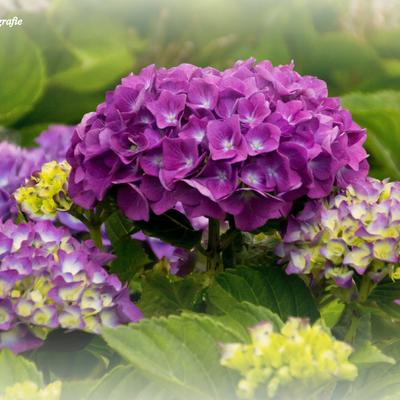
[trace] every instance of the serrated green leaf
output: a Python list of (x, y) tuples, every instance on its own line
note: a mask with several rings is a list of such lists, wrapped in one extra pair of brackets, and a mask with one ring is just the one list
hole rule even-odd
[(320, 309), (321, 317), (327, 327), (331, 329), (338, 323), (343, 312), (345, 308), (345, 305), (338, 299), (334, 299)]
[(308, 317), (312, 322), (320, 317), (314, 299), (309, 290), (301, 279), (295, 276), (288, 276), (280, 268), (273, 265), (258, 265), (258, 268), (244, 267), (240, 267), (228, 270), (217, 276), (216, 283), (237, 300), (240, 302), (245, 301), (265, 307), (278, 315), (282, 320), (286, 320), (290, 316)]
[(115, 368), (96, 384), (85, 399), (86, 400), (125, 400), (130, 398), (134, 395), (135, 400), (173, 400), (172, 396), (166, 393), (166, 391), (157, 386), (154, 382), (150, 382), (143, 374), (132, 366), (128, 365), (129, 366), (119, 366)]
[(142, 277), (142, 294), (138, 306), (146, 317), (161, 316), (166, 316), (170, 314), (178, 314), (185, 310), (193, 310), (199, 298), (201, 292), (207, 284), (208, 278), (206, 274), (192, 274), (183, 278), (178, 277), (158, 271), (151, 271)]
[(39, 50), (35, 44), (22, 29), (0, 29), (0, 80), (1, 84), (0, 97), (0, 125), (9, 125), (15, 121), (30, 110), (40, 97), (45, 86), (46, 76), (44, 63)]
[(395, 364), (397, 362), (392, 358), (383, 353), (379, 348), (374, 345), (369, 341), (365, 341), (361, 347), (351, 356), (351, 361), (359, 366), (370, 365), (372, 364), (383, 363)]
[(171, 391), (180, 399), (210, 399), (235, 398), (234, 390), (237, 379), (236, 375), (220, 365), (220, 354), (219, 343), (240, 341), (241, 336), (229, 327), (220, 322), (218, 318), (205, 315), (193, 314), (186, 314), (181, 316), (171, 316), (167, 318), (152, 319), (114, 329), (105, 329), (103, 336), (108, 344), (135, 367), (150, 379), (158, 382), (164, 387)]
[(39, 372), (34, 363), (21, 356), (17, 356), (7, 349), (0, 350), (0, 393), (7, 387), (19, 382), (32, 381), (41, 387), (43, 384), (43, 378), (41, 373)]
[(241, 332), (244, 341), (248, 339), (248, 328), (254, 326), (263, 321), (267, 321), (272, 322), (277, 329), (282, 327), (283, 323), (279, 316), (268, 309), (264, 307), (247, 302), (246, 301), (240, 302), (218, 284), (213, 284), (207, 291), (207, 312), (211, 314), (220, 315), (225, 322), (232, 324), (236, 324), (238, 332)]
[(369, 298), (370, 301), (374, 302), (378, 305), (381, 310), (396, 320), (400, 320), (400, 305), (394, 303), (395, 300), (400, 298), (400, 282), (396, 281), (395, 282), (387, 281), (381, 283), (374, 289)]
[(145, 250), (144, 250), (142, 242), (127, 237), (122, 239), (116, 244), (113, 247), (113, 252), (117, 257), (111, 264), (110, 271), (118, 275), (121, 280), (128, 283), (133, 277), (143, 269), (145, 265), (149, 264), (151, 260)]
[(109, 216), (105, 222), (105, 226), (107, 235), (109, 239), (113, 245), (118, 244), (119, 241), (129, 236), (136, 231), (133, 222), (127, 218), (118, 210), (113, 213)]

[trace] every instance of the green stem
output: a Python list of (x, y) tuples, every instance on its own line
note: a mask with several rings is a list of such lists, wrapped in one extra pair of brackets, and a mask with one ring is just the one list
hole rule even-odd
[(358, 299), (360, 303), (362, 303), (366, 301), (374, 285), (370, 278), (365, 274), (362, 279), (358, 294)]
[(344, 339), (345, 341), (346, 342), (352, 344), (356, 336), (359, 322), (359, 318), (354, 314), (353, 313), (349, 329), (346, 334)]
[(102, 238), (101, 229), (101, 219), (95, 214), (94, 214), (92, 210), (84, 210), (73, 205), (69, 211), (69, 214), (73, 216), (82, 222), (87, 228), (89, 232), (91, 238), (94, 243), (100, 250), (104, 249)]
[(102, 238), (101, 229), (101, 225), (96, 225), (92, 226), (88, 226), (90, 236), (95, 245), (101, 250), (105, 249), (104, 248)]
[(209, 218), (208, 233), (207, 259), (207, 271), (221, 272), (223, 270), (223, 266), (221, 256), (220, 231), (220, 225), (219, 221), (211, 218)]

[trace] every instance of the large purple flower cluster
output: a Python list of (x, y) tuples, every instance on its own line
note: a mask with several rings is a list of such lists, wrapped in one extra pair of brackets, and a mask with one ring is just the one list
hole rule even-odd
[(0, 221), (8, 218), (16, 213), (15, 203), (12, 197), (12, 195), (17, 188), (24, 184), (25, 179), (29, 178), (35, 170), (39, 170), (42, 165), (46, 162), (54, 160), (60, 162), (65, 160), (67, 150), (69, 146), (73, 130), (73, 127), (60, 125), (51, 125), (48, 129), (39, 135), (36, 140), (38, 147), (30, 149), (25, 149), (8, 142), (0, 142)]
[(133, 220), (148, 220), (150, 209), (157, 215), (179, 205), (189, 217), (205, 216), (223, 220), (227, 214), (233, 215), (237, 228), (249, 231), (261, 226), (270, 219), (288, 215), (294, 200), (304, 196), (315, 199), (327, 196), (335, 185), (341, 188), (366, 176), (368, 171), (367, 155), (363, 147), (366, 136), (365, 131), (352, 121), (350, 113), (341, 107), (338, 99), (328, 97), (326, 83), (311, 76), (302, 76), (295, 72), (292, 65), (274, 67), (267, 60), (257, 64), (252, 59), (238, 62), (231, 68), (224, 71), (185, 64), (169, 69), (148, 66), (137, 75), (129, 75), (112, 91), (107, 94), (105, 102), (99, 105), (95, 112), (86, 114), (75, 130), (67, 158), (72, 167), (69, 186), (72, 199), (84, 208), (91, 208), (112, 189), (122, 210)]
[(65, 228), (57, 228), (48, 221), (16, 225), (9, 219), (6, 223), (0, 223), (0, 348), (9, 348), (16, 352), (21, 352), (40, 346), (50, 330), (57, 328), (72, 330), (82, 330), (99, 334), (103, 326), (111, 326), (139, 320), (142, 314), (130, 300), (128, 288), (122, 285), (117, 277), (106, 272), (102, 266), (112, 258), (109, 254), (100, 252), (90, 241), (81, 243), (72, 237)]

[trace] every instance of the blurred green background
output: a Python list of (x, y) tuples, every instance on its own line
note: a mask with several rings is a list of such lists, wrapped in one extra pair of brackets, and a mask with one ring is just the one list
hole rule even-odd
[(183, 62), (225, 68), (236, 60), (254, 56), (257, 60), (270, 59), (275, 65), (294, 61), (298, 72), (317, 76), (327, 81), (331, 96), (342, 96), (344, 106), (350, 108), (356, 120), (368, 130), (368, 149), (371, 154), (372, 174), (380, 178), (387, 177), (400, 180), (400, 0), (111, 0), (0, 0), (0, 18), (15, 16), (23, 18), (23, 27), (0, 27), (0, 117), (1, 135), (24, 145), (31, 145), (35, 135), (51, 123), (77, 124), (84, 113), (92, 110), (103, 100), (105, 92), (113, 88), (121, 77), (150, 63), (160, 66), (172, 66)]

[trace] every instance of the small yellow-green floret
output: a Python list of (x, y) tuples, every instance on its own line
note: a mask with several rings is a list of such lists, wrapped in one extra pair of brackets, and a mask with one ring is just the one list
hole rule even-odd
[(50, 384), (41, 390), (38, 385), (30, 381), (15, 384), (6, 388), (3, 395), (0, 396), (0, 400), (59, 400), (61, 397), (61, 382), (57, 381)]
[(67, 183), (71, 168), (69, 164), (65, 161), (59, 163), (53, 161), (43, 165), (41, 170), (27, 181), (24, 186), (20, 187), (14, 194), (15, 199), (21, 206), (24, 211), (32, 215), (39, 216), (55, 216), (58, 211), (66, 211), (70, 209), (72, 203), (67, 193)]
[(245, 399), (252, 399), (256, 393), (266, 393), (266, 398), (304, 394), (309, 394), (328, 384), (341, 380), (354, 380), (357, 376), (357, 367), (348, 360), (352, 352), (352, 348), (347, 344), (337, 340), (319, 323), (311, 325), (306, 321), (296, 318), (292, 318), (276, 333), (270, 323), (263, 323), (251, 329), (251, 344), (232, 343), (224, 345), (221, 365), (238, 371), (242, 377), (237, 388), (238, 396)]

